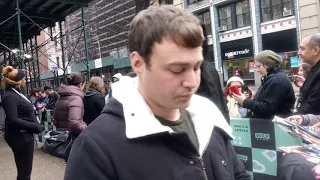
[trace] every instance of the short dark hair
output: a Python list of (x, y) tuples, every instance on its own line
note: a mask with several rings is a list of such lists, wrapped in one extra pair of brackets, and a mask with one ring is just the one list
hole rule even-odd
[(202, 33), (200, 27), (200, 22), (192, 13), (171, 5), (164, 5), (162, 6), (152, 6), (145, 10), (141, 11), (135, 16), (130, 25), (128, 36), (128, 43), (130, 52), (137, 51), (139, 55), (143, 57), (146, 64), (149, 65), (150, 57), (155, 43), (161, 43), (165, 37), (171, 40), (178, 45), (185, 47), (192, 48), (200, 47), (202, 44)]
[(50, 86), (44, 86), (44, 91), (48, 90), (52, 90), (53, 88)]

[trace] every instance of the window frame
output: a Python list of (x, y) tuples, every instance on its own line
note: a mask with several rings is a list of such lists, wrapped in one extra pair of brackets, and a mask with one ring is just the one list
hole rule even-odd
[[(233, 16), (232, 7), (233, 4), (229, 4), (218, 8), (218, 13), (219, 23), (219, 27), (223, 26), (222, 25), (222, 20), (226, 20), (227, 22), (227, 30), (231, 30), (234, 29), (234, 25), (232, 19)], [(221, 18), (221, 11), (223, 8), (227, 8), (228, 6), (230, 10), (230, 17)], [(230, 18), (230, 23), (231, 21), (230, 25), (228, 24), (229, 20)]]
[[(238, 4), (241, 3), (245, 3), (246, 1), (244, 0), (240, 1), (239, 1), (235, 3), (235, 7), (236, 11), (235, 10), (236, 22), (236, 26), (237, 28), (241, 28), (251, 26), (251, 18), (250, 5), (249, 3), (251, 2), (247, 1), (248, 2), (248, 8), (247, 6), (248, 11), (240, 13), (241, 14), (238, 14), (237, 7)], [(239, 16), (242, 16), (243, 24), (243, 26), (239, 26), (238, 19)], [(245, 16), (248, 15), (249, 15), (249, 20), (248, 22), (250, 23), (246, 24), (245, 21)]]
[[(280, 9), (281, 9), (279, 17), (275, 17), (275, 6), (279, 5), (279, 2), (278, 4), (274, 4), (273, 1), (275, 0), (266, 0), (269, 2), (269, 6), (263, 6), (261, 2), (265, 0), (260, 0), (260, 13), (261, 21), (262, 23), (279, 19), (284, 18), (283, 14), (285, 6), (285, 4), (291, 4), (292, 9), (286, 9), (288, 10), (292, 10), (293, 14), (292, 16), (295, 15), (295, 9), (294, 0), (279, 0), (280, 2)], [(265, 19), (263, 15), (264, 15), (263, 10), (267, 8), (270, 8), (268, 16), (271, 19)]]
[[(218, 7), (218, 17), (219, 21), (218, 22), (220, 28), (222, 25), (222, 21), (220, 20), (224, 20), (230, 18), (231, 24), (230, 26), (228, 23), (227, 30), (227, 31), (240, 28), (251, 26), (251, 13), (250, 0), (241, 0), (239, 1), (233, 2), (225, 5), (223, 6)], [(238, 23), (237, 16), (238, 18), (237, 9), (236, 5), (241, 2), (245, 2), (246, 1), (248, 2), (248, 12), (245, 12), (241, 14), (239, 14), (239, 16), (242, 15), (242, 16), (249, 15), (249, 19), (248, 24), (244, 24), (244, 26), (239, 26)], [(229, 6), (230, 8), (230, 17), (221, 19), (221, 15), (220, 13), (221, 9), (226, 7)], [(244, 20), (244, 17), (243, 18)]]
[[(196, 16), (201, 22), (202, 23), (206, 26), (207, 34), (208, 35), (212, 35), (212, 25), (211, 20), (210, 13), (209, 9), (204, 10), (206, 11), (199, 12), (196, 14), (195, 14)], [(208, 19), (206, 19), (205, 16), (206, 15), (210, 18)], [(206, 21), (208, 20), (208, 22)]]
[[(173, 0), (159, 0), (159, 5), (163, 5), (168, 4), (169, 5), (173, 5)], [(171, 2), (168, 2), (169, 1)]]
[[(191, 5), (204, 1), (205, 0), (187, 0), (187, 4), (188, 6)], [(192, 2), (196, 1), (195, 2), (195, 3)]]

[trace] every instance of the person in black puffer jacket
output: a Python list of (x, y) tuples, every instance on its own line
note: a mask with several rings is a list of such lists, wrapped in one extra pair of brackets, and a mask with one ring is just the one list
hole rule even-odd
[(84, 118), (83, 118), (85, 123), (88, 125), (99, 116), (105, 105), (105, 100), (104, 96), (105, 90), (103, 78), (95, 76), (97, 77), (92, 77), (89, 82), (89, 86), (88, 90), (85, 94), (84, 99)]
[(255, 56), (255, 62), (256, 70), (263, 76), (261, 80), (261, 85), (257, 90), (255, 98), (253, 99), (246, 98), (243, 94), (239, 96), (239, 95), (234, 94), (235, 99), (237, 100), (240, 105), (252, 111), (252, 118), (259, 118), (272, 119), (275, 115), (284, 118), (289, 116), (292, 114), (291, 109), (293, 108), (295, 101), (295, 97), (293, 88), (291, 82), (289, 78), (284, 72), (280, 65), (282, 61), (281, 57), (274, 52), (270, 50), (266, 50), (261, 52)]

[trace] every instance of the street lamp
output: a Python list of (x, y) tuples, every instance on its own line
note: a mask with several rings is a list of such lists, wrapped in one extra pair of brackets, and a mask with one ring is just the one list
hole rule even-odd
[(32, 56), (29, 54), (24, 54), (24, 57), (27, 59), (31, 59)]

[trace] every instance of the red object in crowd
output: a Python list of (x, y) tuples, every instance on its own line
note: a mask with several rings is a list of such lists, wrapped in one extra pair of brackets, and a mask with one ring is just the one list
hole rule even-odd
[(316, 180), (320, 180), (320, 164), (318, 164), (314, 166), (313, 171), (314, 174), (316, 178)]
[(232, 97), (233, 93), (234, 93), (238, 95), (241, 95), (239, 88), (236, 86), (231, 86), (227, 88), (226, 88), (224, 92), (224, 95), (227, 95), (228, 92), (230, 97), (231, 95)]

